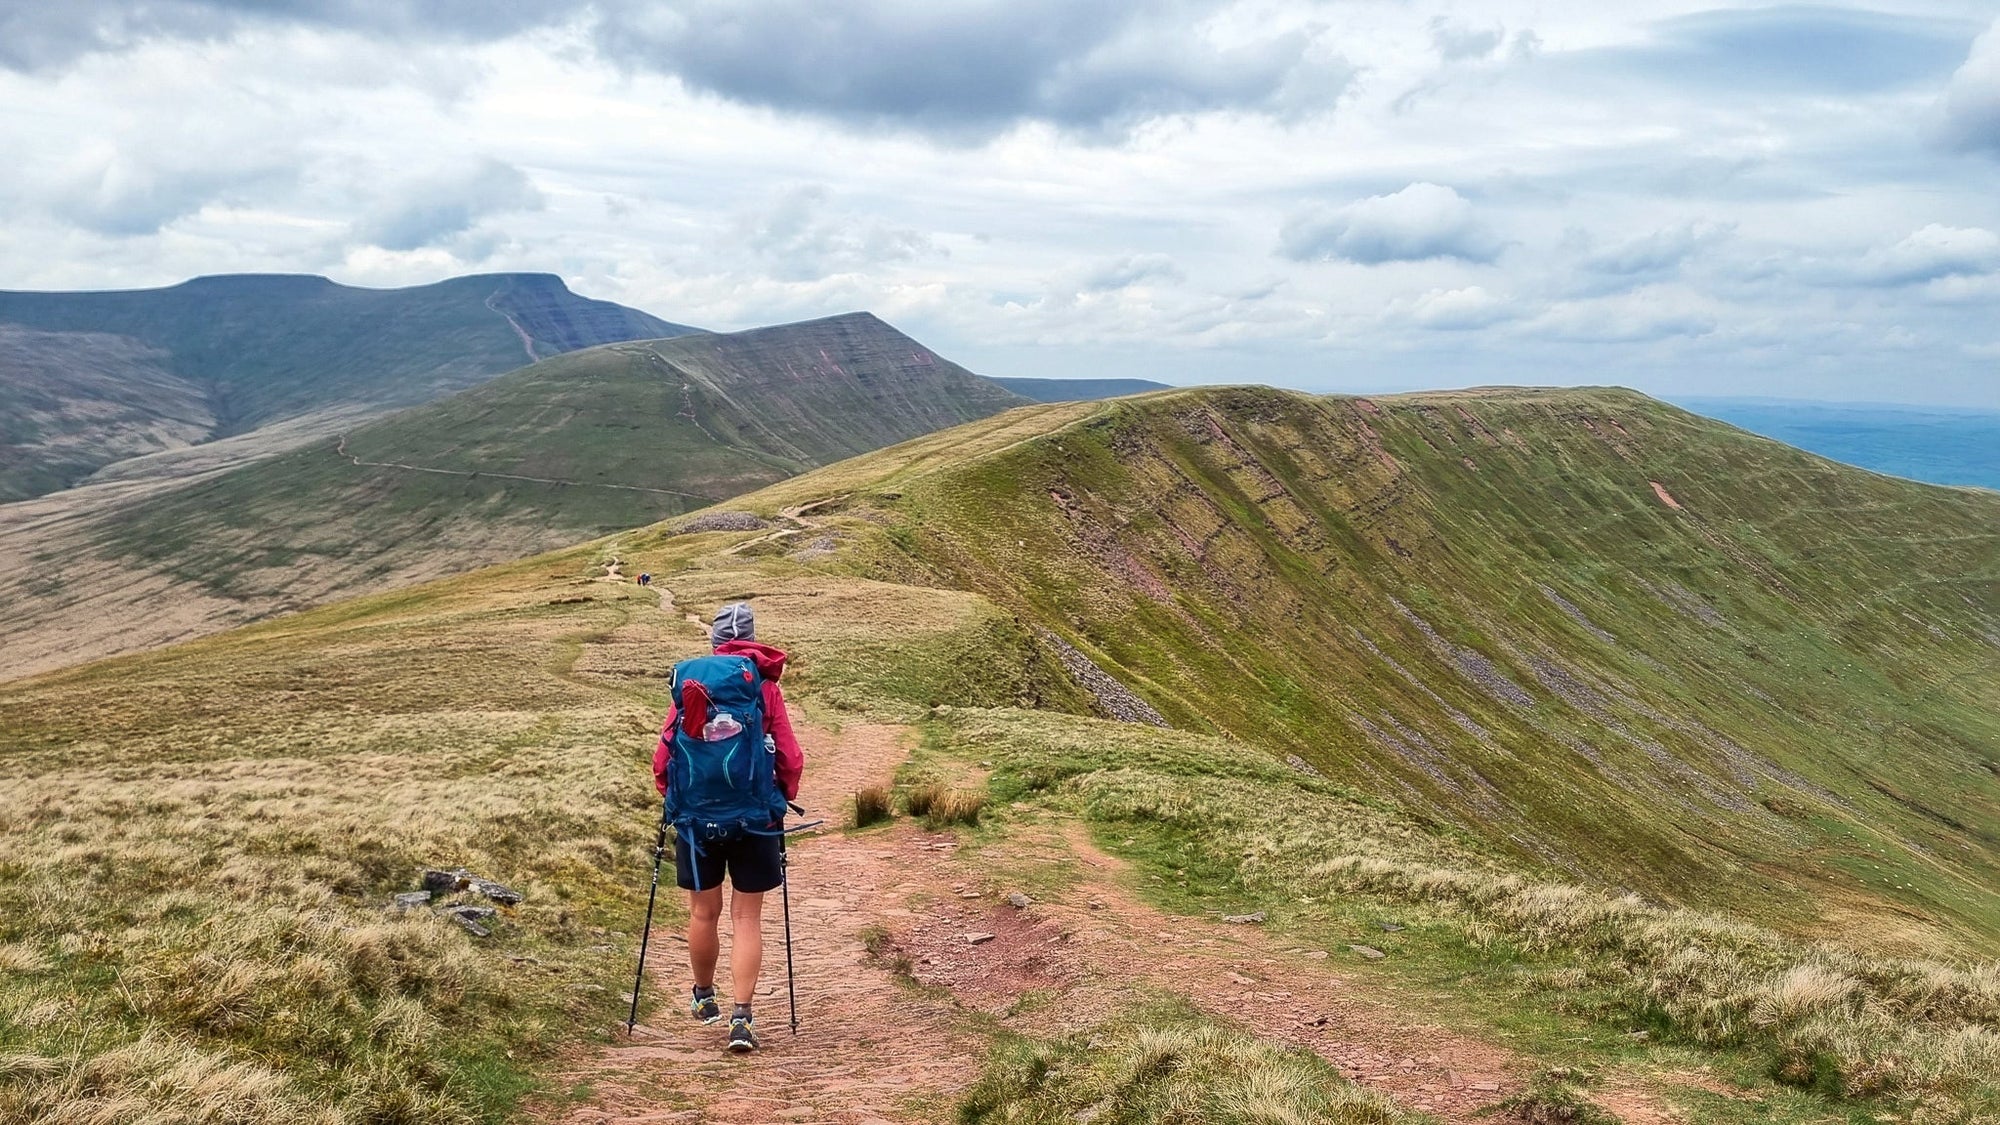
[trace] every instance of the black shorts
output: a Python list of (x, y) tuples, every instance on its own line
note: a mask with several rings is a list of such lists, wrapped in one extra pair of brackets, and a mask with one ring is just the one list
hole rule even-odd
[(683, 833), (676, 837), (675, 860), (677, 883), (682, 889), (695, 890), (697, 873), (703, 890), (720, 886), (726, 869), (733, 889), (746, 893), (760, 893), (778, 888), (782, 878), (782, 860), (779, 836), (744, 833), (721, 839), (699, 840), (693, 851), (699, 855), (691, 860), (688, 836)]

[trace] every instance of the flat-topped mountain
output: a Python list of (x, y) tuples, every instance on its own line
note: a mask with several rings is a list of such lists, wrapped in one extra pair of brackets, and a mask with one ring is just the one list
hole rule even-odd
[(241, 434), (278, 422), (333, 410), (374, 412), (426, 402), (554, 354), (612, 341), (673, 336), (695, 331), (616, 304), (579, 297), (551, 274), (497, 274), (460, 277), (426, 286), (381, 290), (350, 287), (311, 275), (233, 275), (198, 278), (163, 289), (95, 292), (0, 292), (0, 501), (38, 495), (74, 484), (114, 461)]
[(167, 491), (39, 537), (0, 597), (1, 677), (152, 645), (338, 597), (515, 558), (692, 510), (830, 462), (999, 411), (1024, 401), (950, 362), (871, 315), (857, 313), (785, 326), (604, 345), (553, 357), (433, 404), (412, 408), (325, 440)]

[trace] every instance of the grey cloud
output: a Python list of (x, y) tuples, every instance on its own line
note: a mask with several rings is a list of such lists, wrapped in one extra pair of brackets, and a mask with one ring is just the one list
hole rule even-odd
[(1939, 80), (1965, 57), (1965, 48), (1978, 28), (1963, 22), (1831, 7), (1779, 6), (1753, 9), (1705, 11), (1658, 22), (1650, 43), (1575, 51), (1554, 57), (1562, 67), (1612, 79), (1637, 79), (1686, 89), (1863, 93)]
[(1084, 277), (1081, 287), (1084, 292), (1109, 292), (1152, 281), (1173, 282), (1184, 280), (1185, 275), (1168, 255), (1156, 253), (1129, 255), (1101, 264)]
[(811, 0), (696, 0), (673, 9), (609, 8), (598, 31), (599, 50), (629, 66), (672, 74), (694, 87), (738, 102), (821, 115), (865, 125), (906, 126), (961, 139), (985, 138), (1021, 121), (1043, 121), (1081, 133), (1116, 133), (1142, 120), (1177, 113), (1230, 109), (1291, 114), (1333, 104), (1353, 76), (1353, 68), (1303, 32), (1281, 33), (1249, 44), (1223, 47), (1192, 29), (1221, 6), (1216, 0), (1170, 0), (1138, 5), (1112, 0), (969, 0), (944, 6), (927, 0), (863, 0), (831, 6)]
[(1945, 101), (1948, 135), (1959, 148), (2000, 156), (2000, 19), (1974, 42), (1964, 63), (1953, 75)]
[(490, 158), (466, 169), (438, 175), (412, 184), (398, 199), (388, 200), (354, 224), (354, 235), (367, 243), (392, 251), (405, 251), (433, 245), (468, 231), (482, 218), (493, 213), (538, 209), (544, 198), (519, 168)]
[(919, 232), (837, 213), (830, 205), (827, 188), (818, 184), (797, 186), (781, 193), (767, 209), (739, 220), (731, 246), (747, 249), (765, 263), (774, 278), (787, 281), (813, 281), (837, 274), (909, 259), (933, 249), (930, 241)]
[(1498, 27), (1483, 29), (1470, 27), (1438, 16), (1430, 25), (1432, 43), (1441, 58), (1447, 62), (1488, 57), (1499, 47), (1504, 37), (1504, 30)]
[(391, 36), (417, 34), (463, 41), (497, 38), (575, 17), (586, 6), (578, 0), (544, 3), (533, 0), (0, 0), (0, 66), (21, 71), (59, 67), (92, 52), (125, 50), (156, 39), (220, 39), (245, 26), (305, 25)]
[(1339, 207), (1313, 207), (1294, 214), (1281, 228), (1279, 253), (1295, 261), (1345, 260), (1363, 264), (1450, 258), (1482, 263), (1494, 260), (1502, 249), (1499, 240), (1478, 221), (1469, 202), (1449, 187), (1419, 181), (1388, 195), (1371, 197)]
[(1726, 235), (1726, 229), (1712, 224), (1684, 223), (1655, 231), (1602, 249), (1585, 256), (1582, 267), (1593, 272), (1623, 277), (1666, 272), (1678, 266), (1703, 246), (1715, 242)]
[(119, 156), (80, 170), (59, 183), (46, 202), (49, 213), (80, 228), (111, 237), (135, 237), (153, 234), (176, 220), (195, 214), (210, 203), (243, 195), (264, 185), (290, 178), (290, 173), (274, 169), (251, 170), (154, 166)]

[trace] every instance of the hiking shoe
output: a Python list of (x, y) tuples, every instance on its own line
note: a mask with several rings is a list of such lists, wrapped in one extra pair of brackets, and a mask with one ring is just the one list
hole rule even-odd
[(759, 1045), (752, 1027), (752, 1020), (748, 1017), (736, 1017), (731, 1020), (729, 1034), (726, 1046), (729, 1051), (736, 1053), (746, 1053), (756, 1050)]
[(704, 1024), (715, 1024), (723, 1018), (717, 998), (711, 992), (711, 996), (703, 997), (696, 995), (692, 998), (690, 1008), (692, 1016)]

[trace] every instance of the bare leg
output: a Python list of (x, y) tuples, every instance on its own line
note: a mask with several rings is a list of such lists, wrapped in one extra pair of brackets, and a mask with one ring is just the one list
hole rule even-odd
[[(732, 987), (734, 1004), (749, 1005), (753, 1002), (762, 961), (761, 916), (764, 893), (731, 892), (732, 938)], [(711, 953), (711, 966), (715, 956)]]
[(687, 936), (690, 963), (694, 986), (706, 988), (713, 988), (719, 952), (718, 922), (722, 906), (722, 890), (719, 886), (703, 890), (690, 892), (690, 919)]

